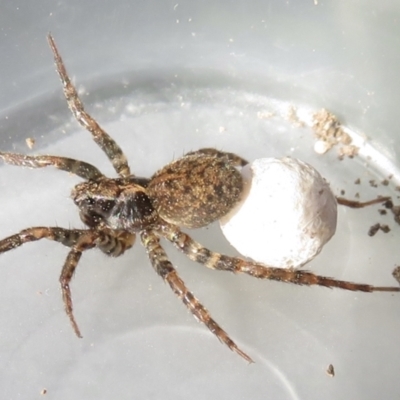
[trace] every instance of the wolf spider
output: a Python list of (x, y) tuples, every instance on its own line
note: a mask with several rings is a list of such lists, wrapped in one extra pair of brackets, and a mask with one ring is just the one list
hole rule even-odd
[[(34, 168), (51, 166), (75, 174), (85, 180), (72, 189), (72, 198), (79, 209), (80, 217), (88, 229), (68, 229), (57, 227), (31, 227), (0, 241), (0, 254), (30, 242), (42, 239), (57, 241), (70, 248), (60, 275), (61, 290), (66, 312), (77, 336), (82, 337), (74, 316), (70, 286), (70, 282), (83, 252), (96, 247), (109, 256), (117, 257), (133, 246), (138, 234), (156, 273), (162, 277), (195, 317), (204, 324), (223, 343), (250, 363), (254, 361), (232, 341), (229, 336), (210, 315), (206, 309), (188, 289), (177, 273), (160, 244), (160, 238), (165, 238), (190, 259), (216, 270), (245, 273), (257, 278), (286, 282), (302, 285), (317, 285), (355, 291), (372, 292), (376, 291), (399, 292), (400, 287), (380, 287), (343, 281), (316, 275), (308, 271), (270, 267), (259, 263), (216, 253), (202, 246), (179, 228), (200, 228), (206, 226), (227, 214), (240, 198), (243, 184), (239, 168), (247, 164), (246, 160), (234, 154), (208, 148), (188, 153), (155, 173), (150, 179), (137, 177), (131, 173), (126, 157), (118, 145), (86, 111), (67, 73), (53, 38), (49, 33), (48, 40), (69, 108), (80, 125), (91, 133), (94, 140), (107, 155), (119, 177), (107, 178), (94, 166), (85, 162), (63, 157), (43, 155), (33, 156), (0, 152), (0, 158), (9, 164)], [(338, 198), (339, 203), (354, 207), (383, 202), (385, 198), (378, 199), (365, 203), (354, 202)]]

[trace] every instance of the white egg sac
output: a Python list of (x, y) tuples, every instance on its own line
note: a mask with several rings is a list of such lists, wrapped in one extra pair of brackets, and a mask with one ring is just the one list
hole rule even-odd
[(245, 183), (245, 187), (242, 201), (226, 216), (220, 222), (221, 228), (228, 241), (243, 255), (256, 261), (270, 266), (286, 268), (302, 266), (316, 256), (333, 235), (336, 229), (337, 215), (337, 205), (335, 197), (326, 181), (312, 166), (294, 158), (285, 157), (281, 159), (270, 158), (258, 159), (243, 168), (242, 173)]

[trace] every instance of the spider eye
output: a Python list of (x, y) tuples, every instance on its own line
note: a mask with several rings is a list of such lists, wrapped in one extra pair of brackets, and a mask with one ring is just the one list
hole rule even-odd
[(87, 197), (84, 201), (87, 206), (93, 206), (95, 204), (95, 200), (93, 198), (89, 197)]
[(110, 211), (113, 207), (115, 205), (115, 201), (111, 200), (103, 199), (101, 199), (97, 201), (97, 207), (102, 211), (106, 213)]

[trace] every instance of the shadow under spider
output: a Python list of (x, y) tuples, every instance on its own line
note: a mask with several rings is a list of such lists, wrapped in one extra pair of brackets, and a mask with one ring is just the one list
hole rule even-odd
[[(181, 158), (172, 162), (154, 174), (150, 179), (137, 177), (131, 173), (126, 157), (118, 145), (85, 110), (74, 86), (71, 82), (53, 38), (50, 34), (48, 39), (69, 108), (80, 125), (91, 133), (94, 140), (107, 155), (119, 177), (114, 179), (107, 178), (93, 165), (66, 157), (48, 156), (30, 156), (19, 154), (0, 152), (0, 158), (8, 164), (36, 168), (51, 166), (75, 174), (85, 180), (73, 188), (71, 196), (79, 209), (80, 217), (88, 229), (67, 229), (56, 227), (31, 227), (0, 241), (0, 254), (29, 242), (45, 239), (56, 241), (70, 248), (60, 275), (61, 290), (66, 312), (77, 336), (82, 337), (74, 317), (70, 286), (70, 282), (83, 252), (96, 247), (109, 256), (117, 257), (133, 246), (138, 234), (156, 273), (162, 277), (195, 317), (206, 326), (223, 343), (249, 362), (254, 362), (229, 336), (210, 315), (206, 309), (188, 289), (177, 273), (160, 244), (160, 238), (165, 238), (190, 259), (202, 264), (211, 269), (249, 274), (253, 277), (303, 285), (315, 285), (367, 292), (400, 292), (400, 287), (383, 287), (354, 283), (321, 276), (302, 270), (275, 268), (251, 261), (216, 253), (204, 247), (179, 229), (204, 227), (226, 215), (240, 199), (243, 187), (242, 177), (237, 168), (246, 165), (247, 161), (237, 155), (208, 148), (188, 153)], [(384, 197), (363, 203), (337, 198), (338, 203), (355, 208), (384, 202), (389, 199)]]

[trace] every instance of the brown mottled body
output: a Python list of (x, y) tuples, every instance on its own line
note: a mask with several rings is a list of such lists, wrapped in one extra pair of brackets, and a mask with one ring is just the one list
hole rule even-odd
[(198, 228), (206, 226), (225, 215), (233, 208), (240, 199), (243, 189), (243, 180), (241, 174), (235, 167), (235, 163), (222, 153), (214, 150), (214, 153), (202, 151), (190, 153), (179, 159), (169, 164), (153, 175), (147, 189), (148, 196), (153, 199), (153, 204), (161, 218), (169, 222), (187, 228)]
[[(64, 93), (70, 109), (78, 122), (92, 134), (94, 140), (107, 155), (119, 177), (114, 179), (105, 177), (97, 168), (85, 162), (57, 156), (31, 156), (0, 152), (0, 159), (9, 164), (34, 168), (50, 166), (72, 173), (84, 179), (72, 191), (72, 197), (79, 210), (81, 219), (88, 229), (66, 229), (55, 227), (31, 227), (0, 241), (0, 254), (29, 242), (45, 239), (56, 241), (71, 249), (63, 265), (60, 277), (61, 290), (66, 312), (77, 336), (82, 337), (74, 317), (70, 283), (83, 252), (96, 247), (109, 256), (119, 256), (132, 247), (138, 234), (155, 271), (171, 288), (195, 317), (206, 326), (219, 340), (246, 360), (252, 362), (251, 358), (236, 345), (229, 336), (210, 315), (208, 311), (188, 289), (168, 259), (159, 241), (163, 236), (191, 259), (209, 268), (247, 274), (262, 279), (268, 279), (302, 285), (318, 285), (356, 291), (372, 292), (376, 291), (399, 292), (400, 287), (380, 287), (343, 281), (316, 275), (306, 271), (275, 268), (249, 261), (216, 253), (202, 246), (180, 230), (180, 227), (191, 228), (203, 227), (217, 220), (228, 213), (241, 197), (243, 188), (242, 178), (237, 168), (246, 165), (247, 161), (237, 155), (208, 148), (189, 153), (164, 167), (149, 179), (132, 176), (125, 156), (117, 144), (84, 109), (76, 91), (69, 78), (53, 38), (49, 35), (48, 39), (64, 89)], [(379, 199), (364, 203), (345, 201), (338, 197), (338, 202), (354, 208), (377, 203)], [(379, 202), (387, 200), (383, 197)]]

